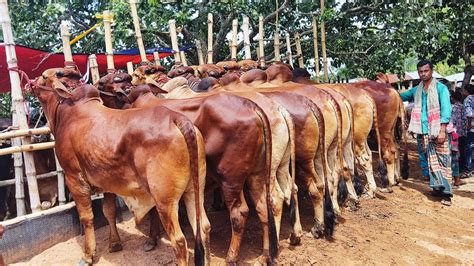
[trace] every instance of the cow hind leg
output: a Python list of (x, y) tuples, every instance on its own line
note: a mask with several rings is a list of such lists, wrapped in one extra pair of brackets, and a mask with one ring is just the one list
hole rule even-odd
[(224, 191), (224, 195), (226, 198), (226, 203), (228, 203), (228, 207), (230, 214), (231, 226), (232, 230), (232, 234), (230, 246), (227, 254), (226, 261), (228, 263), (237, 263), (240, 251), (240, 247), (243, 234), (245, 226), (249, 211), (249, 209), (244, 197), (243, 191), (241, 191), (239, 196), (235, 199), (231, 197), (226, 197), (226, 193)]
[(377, 188), (373, 172), (372, 159), (372, 154), (369, 147), (366, 141), (363, 143), (356, 143), (356, 149), (355, 147), (356, 155), (356, 160), (357, 164), (361, 167), (366, 177), (367, 181), (366, 197), (370, 198), (374, 198)]
[(148, 252), (152, 250), (158, 245), (158, 241), (160, 234), (160, 222), (156, 208), (152, 208), (148, 213), (149, 217), (149, 225), (150, 223), (149, 230), (149, 237), (146, 241), (143, 247), (144, 252)]
[(117, 252), (122, 250), (122, 244), (117, 230), (116, 223), (116, 195), (111, 193), (104, 193), (103, 206), (103, 212), (109, 224), (109, 253)]
[[(325, 189), (324, 178), (326, 178), (324, 174), (322, 156), (326, 156), (325, 155), (317, 153), (314, 162), (314, 170), (315, 170), (312, 174), (312, 178), (306, 180), (306, 182), (313, 205), (314, 211), (314, 217), (315, 221), (311, 231), (314, 237), (319, 238), (325, 234), (326, 222), (330, 220), (326, 218), (326, 213), (330, 211), (326, 208), (327, 204), (331, 201), (330, 197), (328, 198), (323, 198), (323, 195), (325, 195)], [(326, 164), (326, 168), (329, 169), (329, 168)], [(332, 226), (328, 224), (329, 228)], [(332, 204), (330, 208), (332, 209)]]
[(337, 197), (338, 199), (338, 187), (340, 176), (339, 178), (339, 173), (342, 172), (342, 167), (343, 166), (338, 163), (336, 146), (333, 142), (328, 150), (328, 162), (335, 162), (329, 164), (330, 176), (328, 180), (329, 191), (334, 211), (335, 214), (340, 217), (341, 215), (341, 211), (338, 202)]
[[(292, 227), (292, 231), (290, 237), (290, 244), (294, 245), (298, 245), (301, 241), (301, 237), (303, 233), (300, 219), (299, 206), (297, 194), (298, 189), (295, 183), (288, 170), (290, 165), (286, 164), (279, 168), (277, 173), (278, 181), (285, 196), (286, 202), (290, 209), (290, 222)], [(277, 232), (279, 236), (281, 217), (278, 221), (274, 212), (277, 228)], [(288, 200), (286, 200), (288, 196)]]
[(343, 153), (344, 157), (344, 176), (347, 189), (348, 190), (349, 200), (347, 204), (350, 210), (357, 210), (359, 205), (359, 201), (358, 197), (353, 180), (354, 179), (358, 178), (358, 175), (355, 175), (354, 162), (354, 155), (352, 147), (352, 141), (346, 143), (344, 147)]

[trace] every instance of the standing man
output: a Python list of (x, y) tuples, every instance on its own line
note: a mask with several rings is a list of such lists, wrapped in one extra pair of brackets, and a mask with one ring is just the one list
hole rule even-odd
[(450, 207), (452, 194), (451, 183), (452, 172), (451, 171), (451, 160), (449, 144), (449, 137), (446, 131), (447, 124), (450, 122), (451, 114), (451, 106), (448, 88), (433, 78), (433, 64), (428, 60), (422, 60), (416, 65), (421, 82), (415, 87), (406, 92), (400, 94), (403, 101), (410, 101), (414, 100), (414, 107), (411, 114), (411, 119), (408, 130), (416, 134), (422, 141), (423, 150), (426, 155), (429, 168), (430, 186), (433, 190), (432, 195), (442, 198), (441, 203)]
[(466, 129), (467, 133), (466, 136), (465, 157), (465, 163), (464, 161), (465, 168), (465, 172), (463, 175), (464, 179), (472, 176), (473, 167), (472, 166), (472, 145), (474, 145), (474, 86), (470, 84), (462, 91), (467, 96), (464, 100), (464, 114), (466, 121)]

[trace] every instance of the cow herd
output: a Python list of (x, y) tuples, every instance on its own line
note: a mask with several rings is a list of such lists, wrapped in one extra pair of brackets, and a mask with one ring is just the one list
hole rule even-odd
[[(263, 262), (274, 262), (278, 254), (278, 243), (284, 204), (288, 206), (291, 225), (290, 244), (299, 245), (303, 233), (298, 202), (298, 193), (308, 193), (313, 207), (314, 224), (310, 232), (317, 238), (333, 234), (336, 219), (341, 216), (343, 206), (357, 211), (360, 196), (374, 198), (376, 192), (390, 192), (402, 174), (408, 173), (399, 163), (399, 139), (404, 135), (404, 108), (398, 93), (387, 83), (368, 81), (351, 84), (314, 84), (305, 70), (292, 68), (284, 64), (273, 64), (265, 70), (258, 69), (255, 61), (245, 60), (240, 62), (229, 61), (192, 67), (176, 66), (166, 74), (163, 67), (151, 65), (139, 66), (132, 75), (116, 72), (105, 75), (94, 85), (84, 84), (78, 71), (73, 67), (46, 70), (35, 82), (30, 90), (40, 101), (55, 139), (57, 156), (66, 176), (66, 184), (76, 204), (85, 232), (85, 245), (83, 262), (92, 264), (96, 248), (90, 195), (96, 192), (104, 192), (103, 212), (110, 225), (109, 252), (120, 251), (122, 247), (115, 223), (115, 195), (121, 195), (139, 224), (148, 213), (150, 217), (150, 233), (143, 249), (151, 251), (156, 245), (160, 222), (170, 239), (178, 264), (188, 264), (187, 242), (180, 228), (178, 210), (180, 201), (184, 203), (187, 215), (195, 236), (194, 259), (196, 264), (208, 264), (210, 260), (210, 224), (204, 206), (205, 189), (213, 193), (216, 201), (223, 201), (229, 213), (232, 234), (226, 260), (229, 264), (237, 262), (249, 209), (247, 200), (251, 200), (263, 228)], [(368, 144), (369, 135), (376, 141), (377, 172), (383, 184), (377, 189), (374, 175), (372, 153)]]

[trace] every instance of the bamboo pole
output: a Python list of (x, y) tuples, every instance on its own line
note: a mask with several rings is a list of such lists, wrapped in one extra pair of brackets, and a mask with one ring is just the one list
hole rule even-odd
[(139, 19), (136, 5), (137, 1), (135, 0), (129, 0), (135, 30), (135, 34), (139, 49), (142, 63), (147, 63), (148, 61), (147, 59), (145, 50), (141, 33)]
[(132, 62), (127, 62), (127, 73), (130, 75), (132, 75), (134, 71), (133, 64)]
[[(326, 40), (325, 23), (323, 19), (321, 22), (321, 44), (323, 57), (324, 77), (324, 82), (328, 82), (328, 65), (326, 49)], [(325, 8), (325, 2), (324, 0), (320, 0), (321, 10), (321, 15), (324, 14)]]
[(274, 50), (275, 58), (275, 62), (281, 62), (280, 47), (280, 39), (279, 32), (277, 31), (275, 31), (274, 44)]
[(113, 57), (112, 32), (111, 34), (111, 15), (110, 11), (107, 10), (103, 12), (103, 17), (105, 36), (106, 55), (107, 59), (107, 67), (108, 71), (115, 70), (114, 62)]
[[(27, 144), (18, 146), (14, 146), (0, 149), (0, 156), (3, 155), (11, 154), (21, 152), (25, 152), (25, 151), (29, 152), (37, 150), (42, 150), (54, 148), (55, 143), (53, 142), (43, 142), (45, 143)], [(39, 202), (39, 197), (38, 200)]]
[(251, 59), (251, 50), (250, 45), (249, 26), (249, 19), (248, 17), (244, 17), (243, 20), (242, 28), (244, 39), (244, 45), (245, 59)]
[(265, 67), (265, 62), (264, 45), (264, 38), (263, 21), (263, 17), (261, 14), (259, 17), (259, 59), (261, 67)]
[(317, 30), (317, 24), (316, 17), (313, 17), (312, 20), (313, 39), (314, 53), (315, 68), (316, 76), (316, 82), (318, 83), (320, 82), (320, 78), (319, 57), (318, 45)]
[[(11, 20), (9, 14), (7, 0), (0, 0), (0, 21), (2, 25), (3, 36), (5, 47), (6, 59), (8, 66), (11, 85), (12, 109), (13, 126), (17, 126), (21, 129), (26, 129), (28, 127), (24, 105), (24, 101), (21, 88), (19, 73), (13, 69), (18, 68), (13, 35), (11, 25)], [(39, 193), (37, 183), (33, 155), (28, 152), (23, 153), (25, 161), (24, 160), (25, 171), (27, 178), (30, 197), (30, 206), (33, 212), (41, 211)], [(24, 199), (23, 178), (22, 168), (23, 162), (20, 155), (14, 156), (15, 176), (16, 181), (15, 184), (16, 189), (17, 214), (22, 215), (26, 214)], [(28, 138), (23, 137), (21, 138), (12, 138), (12, 145), (29, 145), (32, 141)]]
[(70, 41), (70, 34), (67, 26), (65, 23), (61, 23), (60, 27), (62, 40), (63, 44), (63, 50), (65, 62), (73, 62), (72, 53), (69, 41)]
[(179, 48), (177, 39), (176, 26), (176, 21), (174, 20), (169, 20), (169, 28), (172, 46), (174, 58), (175, 60), (175, 64), (180, 64), (180, 59)]
[[(65, 176), (64, 171), (59, 162), (57, 156), (56, 149), (53, 149), (55, 157), (56, 171), (57, 174), (58, 196), (59, 205), (64, 205), (66, 202)], [(55, 140), (53, 135), (52, 134), (50, 135), (52, 140)]]
[(0, 140), (3, 139), (9, 139), (13, 138), (20, 137), (35, 135), (46, 134), (50, 134), (51, 132), (49, 127), (41, 127), (33, 129), (13, 130), (8, 132), (2, 133), (0, 133)]
[(300, 68), (304, 68), (304, 60), (303, 58), (301, 44), (300, 35), (297, 31), (297, 33), (295, 33), (295, 40), (297, 53), (298, 63)]
[(183, 65), (184, 66), (188, 66), (187, 59), (186, 61), (186, 56), (184, 51), (180, 51), (180, 56), (181, 62)]
[(204, 59), (202, 49), (202, 45), (200, 41), (200, 40), (195, 39), (196, 47), (198, 58), (198, 64), (200, 65), (204, 64)]
[(293, 61), (292, 57), (291, 44), (290, 40), (289, 33), (286, 33), (286, 39), (287, 55), (288, 62), (293, 68)]
[(231, 51), (231, 60), (237, 61), (237, 38), (238, 24), (238, 20), (236, 19), (235, 18), (232, 22), (232, 32)]
[(159, 53), (160, 52), (155, 51), (154, 53), (153, 51), (154, 61), (156, 66), (161, 66), (160, 58)]
[(212, 64), (213, 62), (213, 15), (209, 13), (208, 16), (208, 47), (207, 58), (207, 62), (208, 64)]
[(90, 69), (92, 77), (92, 81), (94, 85), (100, 79), (100, 75), (98, 70), (98, 66), (97, 59), (95, 54), (91, 54), (89, 57), (89, 61)]

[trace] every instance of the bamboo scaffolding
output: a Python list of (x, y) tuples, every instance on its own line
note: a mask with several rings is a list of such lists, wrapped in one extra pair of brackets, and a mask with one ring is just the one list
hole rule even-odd
[(207, 58), (207, 62), (208, 64), (212, 64), (213, 62), (213, 16), (212, 14), (208, 14), (208, 45)]
[(196, 39), (195, 42), (196, 43), (196, 47), (198, 58), (198, 64), (200, 65), (204, 64), (204, 59), (203, 54), (201, 41)]
[(8, 132), (2, 133), (0, 133), (0, 139), (9, 139), (19, 137), (29, 136), (36, 135), (46, 134), (50, 134), (51, 132), (49, 127), (41, 127), (39, 128), (33, 129), (13, 130)]
[[(58, 195), (59, 206), (60, 205), (64, 205), (66, 202), (66, 195), (65, 176), (64, 171), (60, 164), (56, 155), (57, 154), (55, 149), (54, 148), (55, 161), (57, 177)], [(53, 141), (55, 140), (53, 135), (51, 133), (50, 136)]]
[(251, 59), (250, 37), (249, 34), (249, 19), (248, 17), (244, 17), (243, 19), (242, 28), (244, 39), (244, 47), (245, 59)]
[(289, 33), (286, 33), (285, 37), (286, 37), (287, 56), (288, 63), (293, 67), (293, 61), (292, 56), (291, 45)]
[(135, 34), (140, 53), (142, 63), (148, 63), (142, 37), (141, 32), (138, 14), (136, 5), (137, 1), (135, 0), (129, 0), (135, 30)]
[[(24, 105), (24, 101), (21, 89), (19, 74), (15, 69), (18, 67), (14, 41), (11, 25), (11, 20), (9, 14), (7, 0), (0, 0), (0, 21), (2, 25), (3, 36), (6, 56), (8, 66), (11, 85), (12, 109), (13, 126), (17, 126), (21, 129), (26, 129), (28, 127)], [(25, 171), (27, 178), (30, 197), (30, 206), (33, 212), (37, 212), (41, 210), (38, 187), (37, 184), (33, 155), (28, 152), (23, 152)], [(23, 162), (20, 153), (14, 156), (16, 197), (17, 209), (17, 214), (22, 215), (26, 214), (24, 198), (23, 179), (23, 173), (22, 168)], [(12, 138), (12, 145), (29, 145), (31, 142), (30, 138), (23, 137), (21, 138)]]
[(304, 68), (304, 61), (302, 53), (301, 43), (300, 39), (300, 35), (299, 33), (295, 33), (295, 40), (297, 53), (298, 63), (300, 68)]
[(55, 142), (45, 142), (43, 143), (29, 144), (17, 146), (14, 146), (0, 149), (0, 156), (15, 153), (28, 151), (29, 152), (38, 150), (42, 150), (54, 148)]
[(169, 20), (169, 28), (172, 46), (173, 53), (175, 61), (175, 65), (179, 65), (181, 62), (180, 56), (178, 43), (177, 39), (176, 26), (176, 21), (174, 20)]
[(115, 71), (113, 56), (112, 34), (111, 31), (111, 15), (110, 11), (107, 10), (103, 12), (103, 17), (105, 36), (106, 55), (107, 59), (107, 68), (109, 72)]
[(275, 62), (281, 62), (280, 47), (280, 38), (279, 33), (277, 30), (275, 33), (274, 42), (274, 46)]
[[(323, 59), (324, 75), (324, 82), (328, 82), (328, 65), (326, 49), (326, 40), (325, 23), (323, 19), (321, 22), (321, 43)], [(323, 15), (325, 10), (325, 2), (324, 0), (320, 0), (321, 10), (321, 15)]]
[(159, 53), (160, 52), (155, 51), (154, 53), (153, 51), (154, 61), (155, 65), (157, 66), (161, 66), (160, 58)]
[(314, 17), (313, 16), (312, 21), (313, 40), (314, 52), (315, 71), (316, 73), (316, 82), (319, 83), (320, 81), (320, 77), (319, 58), (318, 44), (317, 29), (317, 24), (316, 17)]
[(237, 38), (238, 24), (238, 20), (236, 19), (235, 18), (232, 22), (232, 31), (231, 50), (231, 60), (237, 61)]
[(133, 64), (132, 62), (127, 62), (127, 73), (130, 75), (132, 75), (134, 71)]
[(89, 57), (89, 62), (92, 79), (93, 84), (95, 84), (100, 79), (100, 75), (98, 70), (98, 66), (97, 59), (95, 54), (91, 54)]
[(261, 67), (265, 67), (265, 62), (264, 45), (264, 34), (263, 21), (263, 17), (261, 14), (259, 17), (259, 59)]
[[(38, 175), (36, 177), (37, 180), (45, 179), (51, 177), (59, 175), (57, 171), (52, 171), (47, 173)], [(4, 180), (0, 181), (0, 187), (10, 186), (15, 184), (15, 179), (10, 179), (8, 180)]]
[(61, 34), (63, 45), (63, 51), (65, 62), (73, 62), (72, 53), (69, 41), (70, 39), (70, 35), (69, 30), (66, 24), (65, 23), (61, 23), (60, 30), (61, 30)]
[(185, 53), (184, 51), (180, 51), (179, 55), (180, 54), (181, 63), (184, 65), (182, 66), (188, 66), (188, 65)]

